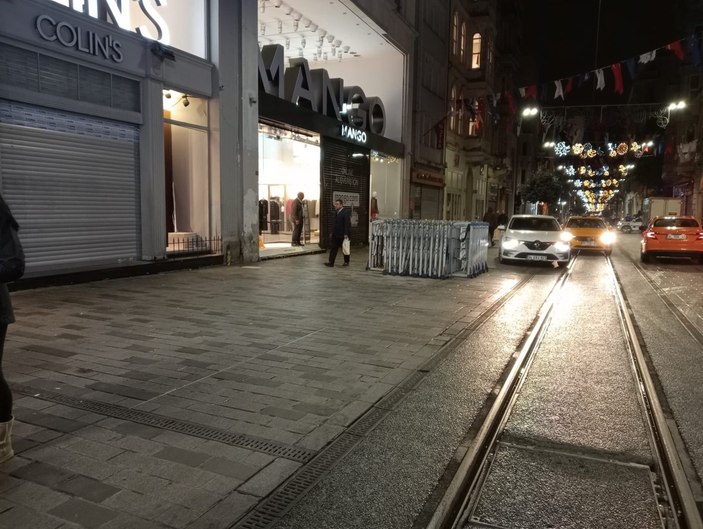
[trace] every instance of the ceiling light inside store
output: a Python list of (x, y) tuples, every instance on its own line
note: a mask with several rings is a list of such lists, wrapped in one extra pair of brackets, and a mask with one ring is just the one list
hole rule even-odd
[(303, 37), (301, 40), (301, 48), (305, 48), (306, 46), (306, 39)]
[(278, 33), (280, 34), (282, 33), (283, 25), (282, 21), (279, 20), (277, 24), (278, 29)]
[(291, 15), (292, 11), (293, 13), (293, 8), (289, 6), (288, 6), (285, 11), (286, 16), (287, 15)]
[(275, 0), (273, 5), (274, 5), (275, 8), (280, 8), (282, 4), (282, 0)]
[(327, 35), (327, 42), (331, 44), (335, 39), (334, 35)]
[(299, 23), (298, 20), (294, 20), (293, 25), (293, 30), (297, 32), (299, 27)]
[(290, 40), (291, 39), (287, 38), (285, 40), (285, 47), (286, 49), (290, 49)]

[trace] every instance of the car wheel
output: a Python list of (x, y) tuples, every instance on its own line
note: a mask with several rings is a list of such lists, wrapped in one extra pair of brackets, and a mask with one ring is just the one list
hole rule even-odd
[(504, 264), (510, 263), (509, 262), (509, 260), (503, 257), (502, 254), (499, 254), (499, 263)]
[(627, 225), (626, 225), (622, 227), (622, 232), (627, 234), (631, 233), (632, 229), (631, 226)]
[(648, 253), (644, 251), (641, 251), (640, 258), (641, 262), (646, 263), (652, 262), (651, 261), (651, 255)]
[(565, 260), (567, 261), (557, 261), (558, 267), (563, 268), (567, 266), (569, 262), (569, 260)]
[(703, 254), (701, 255), (699, 255), (697, 259), (697, 263), (699, 264), (703, 264)]

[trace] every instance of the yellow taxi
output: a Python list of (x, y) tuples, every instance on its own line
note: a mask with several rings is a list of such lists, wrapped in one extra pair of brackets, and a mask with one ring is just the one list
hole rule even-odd
[(605, 252), (606, 255), (610, 255), (613, 246), (616, 240), (615, 232), (609, 228), (603, 219), (599, 217), (581, 216), (573, 216), (569, 218), (564, 226), (564, 231), (570, 233), (572, 237), (570, 242), (572, 250), (592, 250)]

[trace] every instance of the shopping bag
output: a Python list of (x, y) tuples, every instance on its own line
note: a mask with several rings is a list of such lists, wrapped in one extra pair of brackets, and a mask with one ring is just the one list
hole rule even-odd
[(344, 239), (342, 245), (342, 249), (343, 255), (348, 256), (350, 255), (350, 240), (348, 239)]

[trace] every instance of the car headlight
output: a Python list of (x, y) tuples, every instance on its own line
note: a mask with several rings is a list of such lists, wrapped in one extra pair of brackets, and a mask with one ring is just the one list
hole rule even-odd
[(554, 243), (554, 247), (556, 251), (561, 252), (565, 252), (569, 251), (570, 247), (570, 246), (567, 242), (559, 241)]
[(520, 242), (518, 239), (507, 237), (504, 236), (502, 239), (500, 245), (501, 243), (502, 248), (509, 250), (515, 249), (519, 246)]
[(616, 234), (610, 231), (606, 231), (608, 232), (604, 232), (600, 237), (600, 240), (603, 244), (610, 245), (614, 244), (616, 240)]
[(568, 242), (572, 240), (574, 236), (572, 233), (568, 232), (562, 232), (561, 231), (560, 236), (561, 241)]

